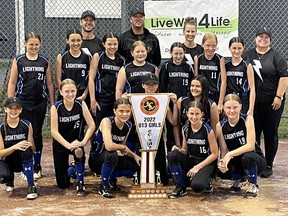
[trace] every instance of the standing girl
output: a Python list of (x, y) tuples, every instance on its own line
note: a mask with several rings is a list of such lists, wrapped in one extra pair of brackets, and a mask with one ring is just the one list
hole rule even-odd
[[(92, 171), (98, 174), (101, 174), (101, 182), (100, 186), (99, 193), (102, 197), (110, 198), (114, 197), (111, 189), (117, 190), (116, 179), (111, 177), (114, 171), (130, 169), (134, 173), (139, 170), (140, 162), (141, 158), (130, 150), (126, 145), (126, 141), (132, 125), (131, 122), (128, 121), (131, 115), (131, 106), (128, 99), (120, 98), (115, 101), (113, 108), (114, 114), (116, 116), (107, 117), (103, 118), (99, 127), (96, 133), (95, 132), (94, 140), (91, 147), (89, 159), (89, 166)], [(115, 181), (110, 181), (113, 179)]]
[[(0, 123), (0, 156), (1, 160), (3, 160), (0, 164), (1, 166), (8, 165), (8, 173), (5, 177), (6, 191), (8, 192), (12, 192), (14, 188), (14, 172), (18, 172), (23, 171), (27, 178), (28, 186), (27, 199), (35, 199), (37, 196), (36, 188), (34, 184), (33, 173), (34, 168), (33, 165), (33, 153), (35, 150), (35, 146), (33, 142), (33, 133), (32, 126), (30, 122), (19, 117), (22, 110), (21, 102), (18, 98), (14, 97), (9, 97), (6, 101), (4, 106), (6, 115), (4, 122)], [(0, 167), (1, 171), (6, 167)]]
[(30, 32), (25, 35), (25, 44), (26, 52), (17, 56), (13, 61), (8, 86), (8, 97), (12, 97), (15, 95), (21, 100), (22, 106), (22, 111), (20, 117), (28, 120), (31, 122), (33, 129), (33, 136), (36, 149), (34, 153), (34, 178), (37, 179), (42, 176), (41, 158), (43, 146), (42, 129), (47, 107), (47, 98), (46, 89), (47, 87), (51, 106), (54, 102), (54, 87), (52, 81), (51, 65), (49, 59), (39, 53), (41, 43), (41, 39), (39, 35), (33, 32)]
[(186, 17), (188, 18), (185, 18), (183, 29), (183, 34), (185, 38), (185, 42), (183, 43), (185, 50), (185, 57), (188, 62), (193, 66), (194, 66), (194, 59), (195, 55), (197, 57), (198, 55), (203, 53), (203, 47), (195, 42), (195, 38), (197, 33), (197, 23), (195, 18), (191, 17)]
[(241, 100), (236, 94), (228, 94), (224, 99), (224, 112), (227, 117), (217, 124), (217, 136), (220, 148), (220, 160), (218, 167), (221, 172), (219, 175), (224, 174), (235, 181), (231, 188), (232, 191), (240, 191), (243, 184), (247, 182), (246, 177), (250, 185), (249, 189), (245, 192), (247, 197), (257, 197), (258, 191), (257, 176), (264, 171), (266, 164), (264, 156), (259, 146), (255, 140), (255, 131), (253, 118), (251, 115), (241, 114)]
[(183, 44), (179, 42), (176, 42), (171, 45), (170, 51), (171, 57), (168, 61), (164, 62), (160, 71), (159, 78), (160, 85), (159, 86), (159, 90), (162, 94), (162, 92), (171, 93), (175, 93), (177, 96), (177, 98), (187, 95), (189, 87), (188, 86), (192, 79), (194, 75), (191, 65), (184, 60), (185, 49)]
[(124, 87), (126, 87), (126, 89), (125, 89), (127, 93), (144, 93), (144, 91), (142, 87), (142, 78), (146, 75), (152, 73), (156, 74), (158, 77), (159, 73), (158, 68), (154, 65), (148, 62), (146, 62), (147, 54), (147, 48), (144, 42), (140, 41), (136, 41), (132, 44), (131, 49), (131, 53), (133, 57), (133, 61), (127, 64), (120, 69), (119, 74), (117, 78), (116, 91), (116, 99), (120, 98), (123, 93)]
[(188, 119), (187, 124), (183, 126), (182, 131), (183, 141), (181, 147), (177, 146), (173, 146), (172, 151), (168, 155), (168, 161), (171, 172), (176, 184), (175, 190), (171, 193), (170, 198), (176, 198), (186, 194), (186, 176), (191, 178), (191, 184), (192, 190), (198, 193), (203, 192), (212, 193), (213, 188), (210, 182), (215, 170), (215, 166), (214, 162), (218, 159), (218, 148), (214, 132), (208, 124), (202, 122), (204, 108), (200, 102), (195, 100), (190, 102), (187, 107), (187, 115)]
[[(67, 78), (74, 80), (77, 86), (77, 95), (76, 97), (80, 99), (85, 100), (88, 94), (88, 87), (87, 89), (88, 81), (88, 73), (90, 65), (90, 59), (91, 59), (90, 55), (86, 54), (81, 48), (83, 40), (80, 30), (76, 29), (72, 29), (67, 32), (66, 40), (67, 46), (65, 50), (57, 56), (55, 73), (57, 87), (60, 88), (61, 81)], [(60, 101), (61, 97), (61, 93), (58, 98)]]
[(254, 74), (252, 65), (242, 59), (242, 55), (244, 48), (244, 44), (243, 40), (238, 37), (233, 37), (229, 42), (229, 48), (232, 55), (232, 59), (225, 64), (227, 76), (227, 83), (226, 94), (234, 93), (239, 96), (242, 102), (242, 113), (246, 113), (253, 116), (254, 105), (255, 101), (255, 93)]
[[(94, 54), (91, 61), (91, 65), (89, 73), (89, 89), (91, 105), (91, 109), (92, 113), (96, 116), (96, 125), (99, 126), (102, 119), (105, 117), (111, 116), (113, 113), (113, 105), (115, 101), (115, 97), (116, 83), (118, 73), (120, 69), (124, 64), (124, 58), (118, 54), (118, 37), (111, 32), (106, 34), (103, 38), (103, 45), (106, 51), (99, 52)], [(95, 84), (95, 76), (96, 78), (96, 87)]]
[(214, 52), (216, 51), (218, 42), (217, 37), (214, 33), (206, 33), (203, 37), (202, 41), (202, 45), (204, 49), (204, 53), (200, 55), (196, 58), (195, 65), (195, 75), (204, 75), (209, 82), (209, 98), (216, 102), (218, 105), (218, 111), (222, 113), (223, 101), (226, 90), (226, 79), (225, 62), (224, 57)]
[[(53, 138), (53, 154), (56, 179), (58, 187), (62, 189), (70, 187), (70, 173), (68, 176), (68, 166), (69, 154), (73, 155), (75, 162), (75, 166), (77, 177), (76, 196), (85, 196), (84, 174), (85, 156), (84, 147), (92, 135), (95, 129), (95, 125), (93, 119), (85, 102), (79, 99), (76, 99), (77, 91), (76, 83), (71, 79), (64, 79), (60, 85), (60, 93), (64, 99), (57, 102), (51, 107), (51, 134)], [(82, 133), (84, 121), (86, 121), (88, 127), (85, 136)]]

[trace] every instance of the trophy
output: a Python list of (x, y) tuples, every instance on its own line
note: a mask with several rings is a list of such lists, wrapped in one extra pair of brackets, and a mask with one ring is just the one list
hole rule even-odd
[(166, 116), (169, 99), (168, 95), (166, 94), (155, 93), (150, 95), (144, 94), (132, 94), (130, 98), (132, 106), (132, 110), (135, 121), (137, 131), (141, 145), (141, 166), (139, 180), (137, 174), (134, 174), (134, 183), (132, 186), (128, 195), (128, 198), (134, 199), (145, 198), (168, 198), (165, 188), (161, 182), (160, 170), (155, 171), (155, 159), (157, 152), (158, 147), (161, 136), (164, 123)]

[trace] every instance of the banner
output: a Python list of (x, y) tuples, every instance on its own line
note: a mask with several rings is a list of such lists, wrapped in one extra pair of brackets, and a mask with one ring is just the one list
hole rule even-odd
[(224, 56), (232, 56), (228, 48), (229, 40), (233, 37), (238, 36), (239, 0), (194, 0), (192, 1), (144, 1), (145, 21), (145, 27), (147, 28), (158, 37), (160, 44), (162, 58), (170, 58), (170, 54), (169, 52), (171, 45), (175, 42), (184, 42), (185, 40), (183, 33), (184, 22), (186, 17), (193, 17), (197, 19), (197, 34), (195, 40), (196, 43), (201, 44), (203, 35), (207, 32), (212, 32), (216, 34), (218, 39), (218, 48), (216, 52)]
[(158, 146), (162, 133), (162, 129), (165, 121), (168, 105), (169, 99), (168, 94), (155, 93), (155, 94), (140, 94), (134, 93), (136, 94), (131, 94), (130, 100), (132, 105), (132, 110), (136, 126), (142, 149), (145, 150), (157, 150)]

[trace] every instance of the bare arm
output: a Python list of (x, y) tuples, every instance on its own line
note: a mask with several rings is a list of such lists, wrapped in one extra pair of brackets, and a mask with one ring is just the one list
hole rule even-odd
[(48, 66), (48, 67), (46, 71), (46, 81), (49, 97), (50, 106), (52, 106), (53, 105), (55, 100), (54, 91), (54, 87), (52, 77), (51, 63), (49, 61)]
[(221, 84), (219, 97), (218, 106), (218, 111), (221, 112), (222, 112), (223, 105), (223, 101), (225, 96), (227, 84), (227, 76), (225, 66), (225, 60), (223, 56), (220, 61), (220, 66), (221, 80)]
[(247, 74), (248, 82), (250, 90), (249, 103), (249, 108), (247, 112), (248, 115), (252, 115), (253, 117), (254, 111), (255, 98), (256, 96), (255, 90), (254, 73), (253, 68), (251, 64), (249, 64), (247, 68)]
[(99, 54), (97, 53), (95, 53), (92, 58), (89, 73), (89, 81), (88, 86), (89, 84), (89, 90), (91, 105), (90, 105), (92, 113), (95, 115), (96, 115), (96, 110), (99, 109), (100, 109), (100, 107), (96, 100), (95, 93), (95, 88), (96, 90), (95, 83), (95, 78), (98, 71), (99, 58)]
[(81, 142), (82, 146), (86, 145), (89, 140), (92, 136), (94, 132), (96, 127), (93, 119), (85, 102), (83, 100), (82, 102), (82, 108), (83, 116), (86, 122), (88, 127), (86, 131), (85, 135), (82, 141)]
[[(211, 126), (214, 132), (215, 131), (216, 133), (216, 126), (219, 121), (218, 107), (217, 107), (216, 103), (214, 103), (211, 105), (210, 112), (210, 118)], [(215, 133), (214, 133), (215, 135), (217, 134)]]
[(176, 94), (172, 93), (169, 93), (169, 98), (172, 100), (173, 104), (173, 114), (169, 107), (168, 108), (167, 113), (167, 117), (166, 117), (173, 127), (174, 126), (178, 124), (178, 113), (177, 102), (177, 98)]
[(196, 56), (194, 56), (194, 76), (197, 76), (198, 74), (198, 57)]
[(284, 94), (287, 88), (288, 81), (288, 77), (281, 77), (278, 82), (278, 86), (276, 94), (274, 98), (274, 100), (272, 104), (273, 108), (273, 109), (277, 110), (281, 106), (282, 100), (278, 97), (282, 97)]
[(56, 61), (55, 72), (55, 78), (57, 89), (60, 90), (60, 87), (62, 75), (62, 59), (61, 54), (58, 54)]
[(127, 79), (126, 76), (125, 68), (123, 67), (122, 66), (118, 74), (117, 79), (116, 87), (116, 91), (115, 96), (116, 94), (116, 101), (119, 98), (121, 98), (126, 82)]
[(18, 80), (18, 69), (16, 61), (16, 59), (14, 59), (12, 63), (10, 74), (10, 76), (8, 86), (8, 93), (7, 91), (8, 97), (12, 97), (15, 96), (16, 85)]

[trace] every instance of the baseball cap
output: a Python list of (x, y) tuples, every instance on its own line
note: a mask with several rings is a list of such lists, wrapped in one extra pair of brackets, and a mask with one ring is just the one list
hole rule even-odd
[(272, 35), (270, 30), (265, 27), (262, 27), (258, 29), (257, 28), (256, 35), (257, 36), (264, 33), (269, 35), (270, 39)]
[(8, 97), (6, 101), (5, 102), (4, 107), (9, 107), (9, 108), (15, 105), (21, 107), (22, 107), (20, 99), (19, 99), (16, 97)]
[(146, 75), (142, 78), (142, 83), (144, 84), (151, 83), (155, 83), (159, 84), (159, 82), (158, 77), (154, 74), (150, 73), (152, 74)]
[(86, 16), (90, 16), (95, 20), (96, 19), (95, 15), (92, 11), (88, 10), (86, 11), (84, 11), (81, 16), (81, 19), (85, 18)]
[(130, 11), (130, 17), (131, 17), (139, 13), (143, 15), (144, 17), (145, 15), (144, 11), (140, 8), (138, 7), (136, 7), (134, 8)]

